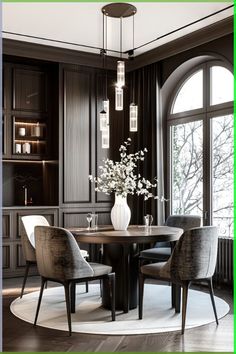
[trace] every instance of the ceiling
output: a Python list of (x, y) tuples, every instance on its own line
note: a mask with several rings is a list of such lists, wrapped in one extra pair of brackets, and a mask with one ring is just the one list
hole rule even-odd
[[(102, 17), (101, 8), (108, 3), (103, 2), (85, 3), (81, 2), (65, 3), (59, 2), (55, 3), (10, 3), (2, 2), (2, 15), (3, 21), (2, 30), (4, 31), (62, 41), (96, 47), (102, 48)], [(200, 2), (190, 3), (153, 2), (149, 3), (145, 2), (129, 2), (138, 8), (135, 17), (135, 47), (142, 45), (178, 28), (212, 14), (233, 4), (233, 2)], [(233, 7), (220, 13), (210, 17), (164, 38), (156, 41), (135, 51), (136, 56), (166, 43), (175, 39), (233, 15)], [(77, 50), (90, 52), (99, 53), (99, 49), (94, 49), (78, 46), (32, 38), (22, 37), (17, 35), (3, 33), (3, 38), (8, 38), (61, 47)], [(108, 18), (108, 49), (119, 50), (119, 19), (112, 19)], [(132, 48), (132, 18), (125, 18), (123, 21), (123, 52)], [(119, 55), (113, 52), (107, 53), (114, 56)]]

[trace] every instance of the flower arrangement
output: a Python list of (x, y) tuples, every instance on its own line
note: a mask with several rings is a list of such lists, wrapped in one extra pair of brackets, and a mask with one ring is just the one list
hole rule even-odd
[(147, 149), (141, 150), (133, 154), (127, 154), (127, 148), (131, 143), (131, 139), (129, 138), (119, 147), (120, 155), (120, 160), (119, 162), (108, 159), (103, 160), (105, 166), (99, 166), (101, 173), (99, 177), (93, 177), (91, 174), (89, 177), (90, 180), (95, 183), (95, 191), (102, 192), (109, 195), (112, 193), (114, 193), (119, 196), (125, 197), (129, 194), (135, 194), (144, 196), (144, 200), (151, 198), (164, 200), (163, 196), (160, 198), (152, 193), (153, 189), (157, 188), (157, 180), (158, 179), (154, 178), (154, 184), (140, 175), (135, 173), (135, 170), (139, 161), (144, 161), (145, 157), (145, 153), (147, 153)]

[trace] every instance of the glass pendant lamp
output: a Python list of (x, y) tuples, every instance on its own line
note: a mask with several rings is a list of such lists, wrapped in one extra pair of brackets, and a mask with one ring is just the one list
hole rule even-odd
[(109, 149), (110, 143), (110, 134), (109, 125), (108, 125), (106, 130), (103, 130), (102, 133), (102, 148), (105, 149)]
[[(133, 99), (129, 109), (129, 128), (130, 132), (137, 132), (138, 130), (138, 106), (134, 103), (135, 101), (135, 72), (133, 72), (132, 92)], [(133, 18), (133, 49), (132, 53), (134, 53), (134, 15)]]
[(137, 132), (138, 130), (138, 106), (134, 104), (136, 103), (131, 103), (130, 106), (130, 124), (129, 128), (130, 132)]
[[(103, 109), (106, 113), (106, 120), (108, 126), (109, 124), (109, 99), (107, 98), (104, 100), (103, 101)], [(107, 83), (106, 85), (106, 91), (107, 91)], [(106, 96), (107, 96), (107, 92), (106, 92)]]
[(107, 114), (105, 110), (104, 109), (100, 112), (99, 117), (100, 115), (100, 131), (103, 131), (107, 129)]
[(115, 108), (118, 112), (119, 111), (123, 110), (123, 88), (116, 86), (115, 91)]
[(117, 86), (119, 87), (123, 87), (125, 84), (125, 62), (123, 61), (117, 61)]

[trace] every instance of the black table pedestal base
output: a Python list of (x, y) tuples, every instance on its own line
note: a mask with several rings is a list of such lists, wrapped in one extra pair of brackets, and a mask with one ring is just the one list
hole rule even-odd
[[(138, 289), (138, 260), (137, 245), (135, 244), (122, 245), (114, 244), (107, 244), (103, 246), (103, 262), (104, 264), (112, 266), (113, 270), (116, 274), (116, 309), (126, 312), (137, 307)], [(110, 308), (109, 290), (106, 283), (103, 281), (102, 290), (102, 305), (106, 308)]]

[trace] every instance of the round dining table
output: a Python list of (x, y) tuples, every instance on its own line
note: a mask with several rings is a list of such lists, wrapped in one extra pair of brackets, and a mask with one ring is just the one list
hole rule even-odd
[[(140, 246), (144, 244), (153, 244), (156, 242), (175, 242), (179, 239), (183, 232), (183, 229), (165, 226), (153, 226), (149, 227), (132, 225), (125, 231), (116, 231), (110, 226), (99, 227), (95, 230), (91, 230), (79, 228), (69, 228), (69, 230), (74, 236), (79, 243), (94, 244), (101, 244), (103, 249), (102, 260), (104, 264), (112, 266), (113, 271), (116, 273), (116, 309), (128, 312), (129, 310), (137, 307), (137, 298), (139, 262), (139, 258)], [(110, 304), (109, 290), (106, 283), (104, 281), (102, 289), (102, 303), (104, 307), (109, 308)]]

